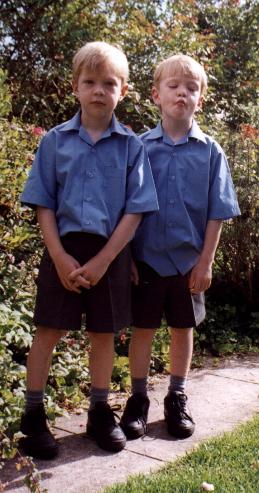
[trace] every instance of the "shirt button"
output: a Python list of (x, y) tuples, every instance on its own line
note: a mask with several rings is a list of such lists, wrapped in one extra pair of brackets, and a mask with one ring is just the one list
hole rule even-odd
[(87, 202), (89, 202), (93, 199), (90, 197), (86, 197), (85, 200)]
[(168, 227), (172, 227), (173, 226), (173, 222), (172, 221), (168, 221)]
[(176, 203), (175, 202), (175, 200), (173, 199), (169, 199), (169, 203), (172, 204)]
[(92, 221), (88, 220), (87, 221), (86, 219), (85, 224), (88, 225), (92, 224)]
[(172, 181), (176, 180), (175, 179), (175, 175), (172, 175), (171, 178)]
[(89, 178), (93, 178), (94, 174), (92, 172), (88, 172), (87, 175)]

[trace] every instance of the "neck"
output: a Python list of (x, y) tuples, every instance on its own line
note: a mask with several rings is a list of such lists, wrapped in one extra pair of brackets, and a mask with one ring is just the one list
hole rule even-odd
[(186, 135), (189, 131), (192, 125), (192, 119), (186, 120), (180, 121), (182, 120), (174, 120), (162, 117), (162, 124), (165, 131), (168, 136), (175, 142), (179, 140)]
[(109, 127), (111, 122), (112, 116), (113, 115), (110, 115), (101, 119), (92, 117), (93, 116), (90, 117), (82, 112), (81, 117), (81, 121), (82, 125), (88, 133), (93, 141), (94, 142), (96, 142), (101, 136)]

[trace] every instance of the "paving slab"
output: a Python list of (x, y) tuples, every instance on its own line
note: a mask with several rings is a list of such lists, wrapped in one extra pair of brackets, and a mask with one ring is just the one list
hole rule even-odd
[[(86, 413), (58, 419), (54, 431), (60, 445), (60, 453), (58, 459), (51, 461), (35, 461), (37, 467), (41, 474), (41, 487), (47, 489), (48, 493), (101, 493), (106, 486), (127, 480), (128, 476), (140, 473), (146, 474), (159, 468), (196, 447), (201, 441), (233, 429), (239, 423), (251, 418), (258, 410), (257, 396), (259, 385), (259, 367), (254, 356), (241, 359), (235, 358), (226, 360), (222, 365), (216, 368), (209, 367), (201, 370), (191, 370), (187, 392), (192, 413), (196, 423), (196, 430), (192, 437), (184, 440), (177, 440), (168, 435), (163, 418), (163, 403), (164, 397), (167, 392), (168, 380), (167, 376), (155, 378), (149, 394), (151, 403), (149, 417), (149, 425), (147, 435), (137, 440), (127, 442), (126, 448), (118, 454), (106, 452), (98, 448), (94, 442), (85, 436)], [(9, 461), (1, 472), (1, 481), (8, 482), (6, 493), (28, 493), (28, 489), (23, 484), (23, 472), (16, 471), (14, 461)], [(124, 404), (126, 399), (125, 395), (115, 395), (111, 402)]]

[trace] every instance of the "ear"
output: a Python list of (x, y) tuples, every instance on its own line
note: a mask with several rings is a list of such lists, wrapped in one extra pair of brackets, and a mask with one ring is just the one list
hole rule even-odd
[(119, 100), (121, 101), (126, 95), (128, 92), (128, 84), (123, 84), (121, 88), (120, 96)]
[(77, 98), (78, 94), (78, 83), (76, 81), (72, 80), (72, 87), (73, 93)]
[(201, 110), (202, 108), (202, 106), (204, 101), (204, 97), (205, 96), (201, 95), (198, 101), (197, 107), (197, 111)]
[(160, 105), (160, 100), (159, 91), (157, 87), (153, 86), (151, 92), (154, 103), (158, 106)]

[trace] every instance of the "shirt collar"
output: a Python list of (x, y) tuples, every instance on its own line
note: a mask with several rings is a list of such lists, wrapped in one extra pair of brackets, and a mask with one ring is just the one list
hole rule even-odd
[[(187, 138), (193, 138), (197, 140), (199, 140), (206, 144), (205, 134), (204, 134), (195, 120), (194, 119), (190, 130), (188, 133)], [(159, 122), (157, 126), (149, 132), (147, 136), (146, 135), (146, 140), (154, 140), (165, 136), (166, 135), (163, 129), (161, 122)]]
[[(120, 124), (115, 115), (116, 114), (113, 114), (111, 124), (109, 128), (105, 131), (102, 137), (106, 137), (111, 135), (113, 133), (117, 133), (123, 135), (128, 135), (128, 131)], [(75, 130), (79, 131), (81, 126), (81, 113), (79, 110), (74, 116), (73, 118), (68, 121), (64, 123), (60, 129), (60, 131), (68, 131)]]
[(199, 140), (206, 144), (206, 140), (205, 135), (195, 120), (193, 120), (192, 126), (188, 134), (188, 138), (193, 138), (197, 140)]

